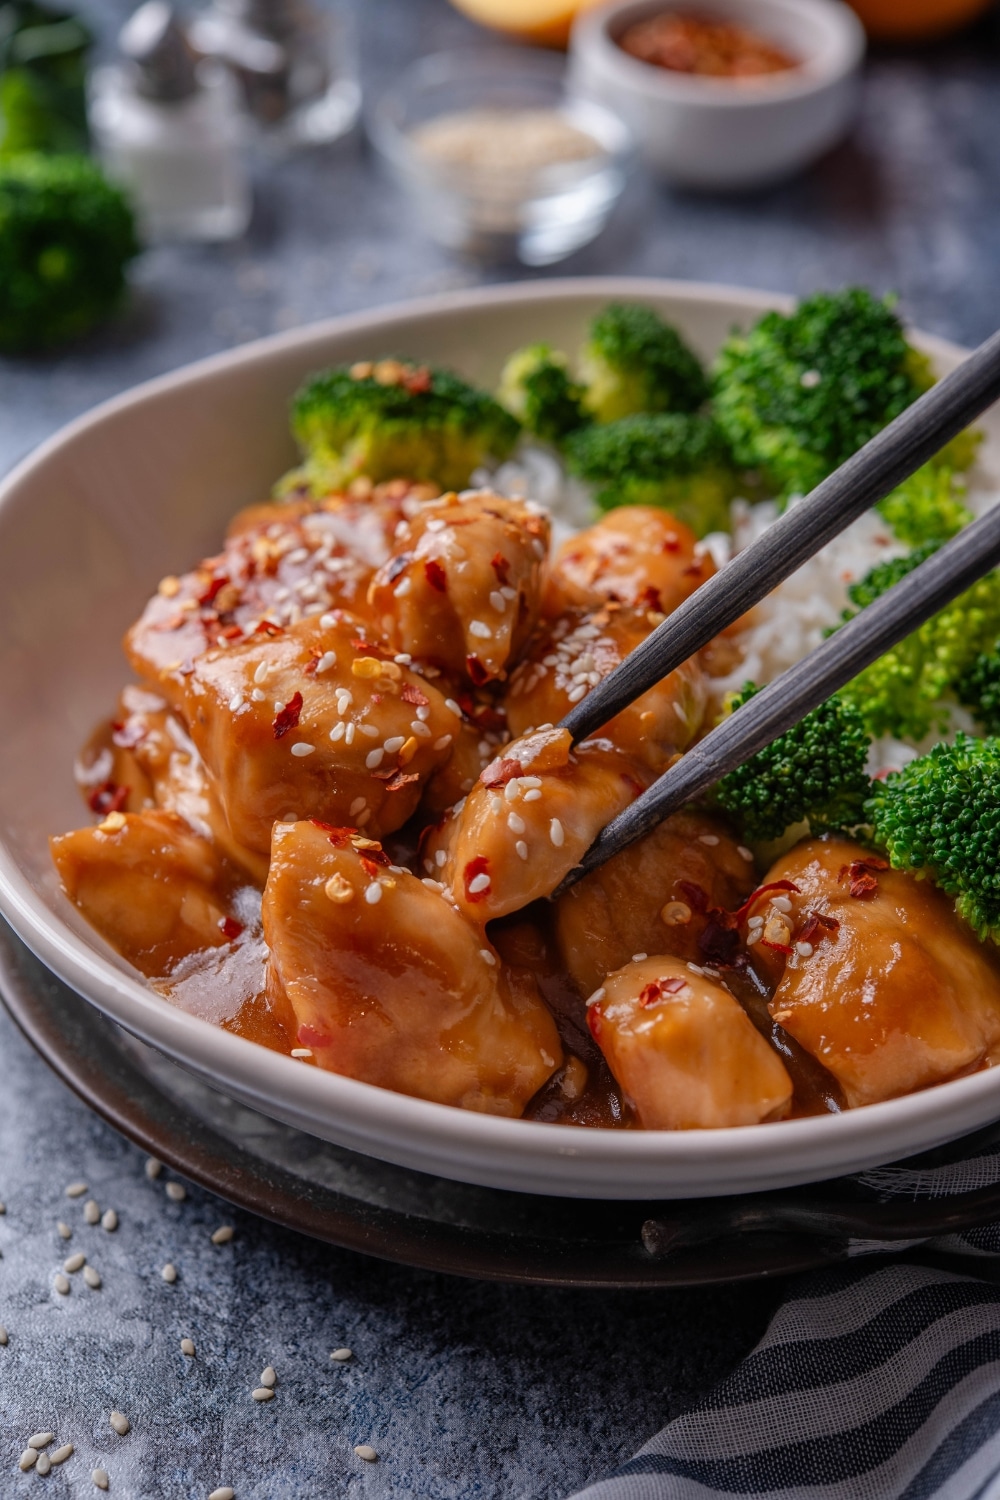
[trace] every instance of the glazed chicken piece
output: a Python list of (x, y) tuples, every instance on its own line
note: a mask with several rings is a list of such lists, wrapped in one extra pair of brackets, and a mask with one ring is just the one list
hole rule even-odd
[(239, 514), (231, 524), (223, 551), (182, 576), (167, 575), (124, 641), (126, 654), (135, 671), (176, 703), (178, 668), (199, 658), (206, 650), (248, 638), (262, 619), (286, 627), (303, 618), (341, 607), (364, 615), (367, 586), (375, 570), (390, 554), (396, 529), (427, 497), (428, 486), (412, 491), (405, 485), (383, 486), (369, 498), (335, 495), (318, 505), (302, 501), (254, 506)]
[(239, 881), (208, 840), (193, 831), (183, 819), (170, 812), (156, 810), (133, 814), (111, 811), (100, 824), (49, 839), (51, 853), (66, 894), (96, 930), (129, 962), (149, 977), (164, 978), (191, 952), (227, 945), (239, 936), (243, 925), (232, 915), (232, 897)]
[(471, 791), (428, 836), (421, 850), (424, 871), (447, 889), (457, 909), (479, 926), (550, 894), (587, 849), (602, 827), (644, 789), (629, 763), (612, 750), (594, 745), (572, 752), (568, 731), (548, 727), (505, 746)]
[[(621, 968), (635, 953), (665, 953), (701, 964), (724, 957), (714, 946), (729, 939), (710, 918), (711, 909), (735, 910), (756, 885), (751, 853), (737, 844), (719, 821), (698, 812), (682, 810), (574, 885), (554, 905), (554, 931), (563, 964), (583, 995), (589, 995), (609, 972)], [(738, 943), (738, 933), (732, 932), (733, 947)]]
[(563, 1062), (557, 1030), (530, 977), (522, 971), (509, 974), (486, 939), (408, 871), (390, 865), (379, 844), (345, 830), (300, 823), (275, 827), (271, 867), (262, 905), (265, 936), (269, 947), (268, 994), (277, 1006), (286, 998), (296, 1016), (298, 1045), (309, 1048), (319, 1067), (409, 1095), (492, 1114), (519, 1116), (528, 1101)]
[(422, 508), (398, 540), (396, 554), (377, 572), (369, 591), (369, 605), (378, 626), (399, 651), (438, 667), (456, 682), (467, 679), (477, 686), (503, 677), (524, 648), (537, 620), (549, 540), (549, 519), (529, 502), (501, 498), (486, 490), (447, 496)]
[(691, 529), (661, 508), (637, 505), (617, 507), (599, 522), (565, 541), (554, 556), (544, 600), (544, 613), (552, 618), (574, 609), (594, 609), (611, 600), (656, 616), (655, 623), (678, 607), (716, 570), (709, 553), (699, 545)]
[(951, 902), (930, 883), (892, 869), (858, 844), (841, 838), (807, 839), (777, 861), (766, 882), (789, 882), (790, 886), (755, 904), (745, 931), (755, 963), (776, 985), (770, 1007), (773, 1018), (838, 1079), (850, 1106), (872, 1103), (921, 1089), (979, 1066), (1000, 1044), (1000, 969), (994, 954), (955, 913)]
[(672, 1130), (749, 1125), (782, 1118), (789, 1112), (793, 1089), (784, 1065), (727, 990), (705, 971), (674, 957), (662, 956), (631, 962), (609, 975), (587, 1003), (590, 1030), (643, 1128)]
[[(649, 634), (651, 627), (645, 615), (612, 603), (591, 612), (570, 613), (543, 627), (531, 643), (527, 656), (512, 674), (505, 705), (512, 734), (520, 735), (543, 723), (557, 723), (577, 704)], [(675, 670), (608, 723), (601, 731), (619, 750), (658, 775), (693, 741), (702, 725), (707, 701), (707, 682), (696, 659)]]
[(183, 681), (182, 712), (205, 763), (234, 837), (248, 848), (267, 854), (274, 821), (311, 817), (357, 826), (377, 835), (401, 828), (417, 807), (423, 782), (447, 759), (459, 717), (433, 685), (385, 655), (380, 646), (365, 639), (357, 621), (343, 615), (326, 615), (201, 656)]

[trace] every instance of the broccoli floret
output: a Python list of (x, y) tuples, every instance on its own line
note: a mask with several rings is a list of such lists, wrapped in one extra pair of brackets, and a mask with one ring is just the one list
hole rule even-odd
[(959, 679), (955, 686), (955, 693), (960, 703), (970, 709), (976, 721), (987, 734), (1000, 736), (1000, 640), (996, 640), (990, 650), (978, 655), (969, 668)]
[(916, 547), (928, 542), (940, 543), (952, 537), (972, 520), (972, 513), (962, 502), (966, 489), (950, 466), (938, 463), (924, 465), (875, 506), (899, 540), (908, 546)]
[(942, 744), (874, 786), (866, 808), (876, 845), (884, 851), (893, 867), (928, 877), (954, 899), (957, 911), (982, 938), (1000, 942), (1000, 740), (980, 740), (960, 733), (952, 745)]
[(902, 326), (890, 304), (857, 287), (835, 294), (820, 293), (802, 302), (793, 314), (768, 313), (746, 334), (733, 334), (720, 351), (714, 371), (714, 409), (739, 464), (762, 471), (780, 500), (807, 493), (915, 400), (933, 381), (927, 359), (908, 346)]
[(517, 351), (509, 357), (503, 369), (497, 398), (529, 431), (544, 441), (559, 446), (570, 432), (586, 424), (589, 419), (582, 406), (583, 388), (572, 379), (565, 355), (546, 344), (539, 343)]
[[(842, 690), (842, 696), (855, 705), (873, 738), (884, 734), (919, 740), (934, 727), (946, 728), (948, 717), (943, 698), (955, 689), (981, 653), (990, 650), (1000, 631), (1000, 572), (987, 575), (872, 664)], [(848, 592), (853, 602), (862, 609), (937, 550), (933, 541), (902, 558), (880, 564)], [(845, 621), (855, 612), (846, 611)]]
[(54, 346), (83, 334), (109, 314), (125, 290), (125, 268), (139, 251), (133, 214), (124, 193), (107, 181), (96, 164), (84, 157), (27, 154), (0, 161), (0, 350), (15, 353)]
[(580, 372), (586, 388), (584, 405), (597, 422), (609, 423), (638, 412), (695, 412), (708, 397), (708, 382), (700, 363), (674, 328), (664, 322), (651, 308), (638, 304), (611, 304), (593, 319), (580, 358)]
[[(716, 786), (716, 801), (737, 822), (748, 841), (765, 841), (780, 838), (786, 829), (808, 820), (812, 833), (848, 829), (864, 821), (864, 807), (871, 785), (865, 769), (869, 740), (857, 710), (835, 695), (743, 764), (725, 775)], [(729, 706), (735, 712), (759, 690), (748, 683)]]
[(569, 470), (594, 486), (596, 503), (603, 509), (638, 504), (665, 507), (702, 537), (709, 531), (729, 529), (729, 503), (739, 488), (728, 449), (716, 424), (706, 416), (665, 414), (634, 415), (616, 422), (584, 428), (568, 437), (565, 451)]
[(305, 488), (322, 494), (364, 475), (376, 482), (398, 477), (435, 481), (446, 489), (462, 489), (478, 466), (508, 456), (519, 434), (519, 422), (492, 398), (449, 371), (388, 359), (329, 369), (309, 379), (292, 400), (292, 427), (307, 462), (279, 484), (282, 492)]

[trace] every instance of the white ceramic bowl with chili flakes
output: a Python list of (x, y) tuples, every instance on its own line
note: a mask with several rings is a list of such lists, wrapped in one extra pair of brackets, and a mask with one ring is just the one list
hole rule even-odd
[[(655, 174), (673, 183), (697, 189), (731, 191), (760, 188), (790, 176), (810, 164), (844, 138), (856, 113), (865, 43), (864, 29), (852, 9), (838, 0), (613, 0), (579, 13), (571, 35), (569, 79), (572, 91), (612, 109), (630, 126), (640, 157)], [(628, 54), (618, 42), (630, 26), (666, 12), (735, 24), (797, 60), (798, 66), (749, 78), (716, 77), (671, 70)]]
[[(402, 347), (491, 386), (509, 349), (536, 339), (575, 348), (590, 317), (608, 301), (631, 298), (649, 303), (674, 322), (702, 355), (709, 358), (734, 324), (748, 324), (781, 299), (729, 289), (658, 281), (597, 279), (554, 281), (458, 293), (339, 319), (244, 346), (134, 389), (66, 427), (0, 483), (0, 691), (4, 705), (3, 775), (0, 779), (0, 911), (48, 967), (116, 1022), (241, 1102), (308, 1132), (360, 1152), (446, 1177), (521, 1191), (603, 1198), (706, 1196), (771, 1188), (840, 1175), (927, 1149), (983, 1125), (1000, 1115), (1000, 1073), (990, 1069), (910, 1096), (844, 1113), (741, 1128), (679, 1132), (574, 1128), (488, 1116), (422, 1101), (320, 1070), (240, 1037), (159, 997), (80, 917), (59, 888), (47, 847), (48, 836), (83, 822), (72, 771), (75, 751), (115, 699), (126, 674), (120, 638), (160, 579), (212, 551), (235, 510), (262, 498), (295, 458), (287, 427), (287, 401), (305, 375), (325, 365)], [(1000, 475), (1000, 410), (984, 418), (986, 472)], [(961, 359), (963, 351), (937, 340), (917, 338), (943, 374)]]

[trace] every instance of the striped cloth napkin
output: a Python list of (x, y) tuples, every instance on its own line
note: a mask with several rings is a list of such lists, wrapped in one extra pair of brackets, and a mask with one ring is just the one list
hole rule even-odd
[[(1000, 1222), (921, 1243), (924, 1249), (964, 1259), (969, 1275), (917, 1264), (879, 1262), (878, 1255), (901, 1246), (858, 1240), (847, 1248), (855, 1263), (797, 1278), (759, 1344), (734, 1372), (694, 1408), (671, 1422), (616, 1472), (579, 1493), (573, 1500), (902, 1500), (1000, 1500), (1000, 1287), (971, 1274), (1000, 1262)], [(950, 1198), (1000, 1183), (1000, 1152), (993, 1144), (946, 1167), (891, 1166), (854, 1178), (886, 1198)]]

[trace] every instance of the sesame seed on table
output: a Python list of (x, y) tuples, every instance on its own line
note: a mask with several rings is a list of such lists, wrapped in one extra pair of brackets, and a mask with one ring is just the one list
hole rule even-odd
[[(0, 1411), (6, 1436), (0, 1456), (0, 1494), (18, 1497), (40, 1483), (57, 1495), (240, 1500), (314, 1500), (333, 1495), (556, 1500), (620, 1462), (734, 1364), (757, 1337), (781, 1291), (774, 1284), (685, 1293), (599, 1294), (469, 1283), (332, 1250), (234, 1209), (189, 1184), (181, 1202), (166, 1187), (185, 1185), (127, 1144), (68, 1093), (0, 1012), (4, 1097), (0, 1133)], [(606, 235), (552, 273), (664, 275), (798, 292), (853, 282), (900, 291), (904, 313), (927, 330), (973, 344), (989, 334), (1000, 295), (1000, 158), (982, 143), (1000, 138), (1000, 20), (925, 53), (877, 52), (869, 69), (857, 136), (797, 182), (742, 199), (684, 196), (634, 180)], [(411, 231), (395, 194), (357, 145), (259, 169), (257, 211), (246, 240), (226, 247), (161, 247), (139, 262), (134, 300), (118, 322), (74, 349), (29, 361), (0, 361), (0, 471), (96, 401), (188, 361), (315, 318), (520, 273), (459, 267)], [(365, 80), (372, 98), (414, 55), (456, 45), (503, 46), (438, 0), (364, 0)], [(529, 837), (558, 848), (539, 788), (526, 787), (493, 815), (509, 830), (517, 859), (530, 869)], [(567, 698), (600, 666), (599, 635), (553, 653), (524, 695), (542, 695), (565, 661)], [(322, 601), (329, 582), (292, 549), (280, 605), (292, 612)], [(345, 749), (399, 754), (355, 725), (363, 678), (336, 701)], [(491, 588), (475, 618), (484, 650), (505, 622), (504, 594)], [(106, 32), (133, 9), (132, 0), (86, 0), (87, 18)], [(279, 714), (271, 684), (247, 682), (247, 702)], [(287, 753), (304, 767), (321, 744), (289, 732)], [(419, 714), (396, 730), (424, 743)], [(341, 663), (319, 659), (316, 673), (334, 680)], [(83, 1281), (86, 1267), (100, 1276), (99, 1290)], [(79, 1271), (61, 1269), (82, 1253)]]

